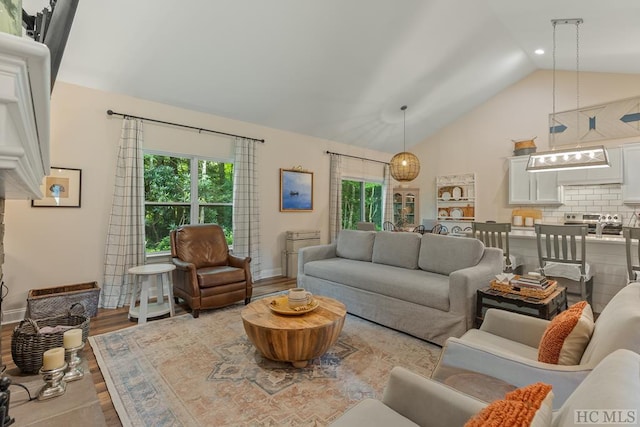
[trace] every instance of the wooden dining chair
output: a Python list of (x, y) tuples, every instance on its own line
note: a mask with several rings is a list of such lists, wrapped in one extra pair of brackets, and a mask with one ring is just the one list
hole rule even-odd
[(433, 225), (435, 226), (431, 229), (431, 233), (434, 234), (442, 234), (446, 233), (446, 229), (443, 225), (438, 223), (439, 224)]
[(413, 232), (418, 232), (416, 233), (424, 234), (426, 231), (426, 229), (424, 225), (417, 225), (413, 230)]
[(588, 225), (551, 225), (535, 224), (538, 255), (541, 270), (544, 275), (552, 277), (561, 277), (578, 283), (581, 300), (585, 300), (592, 305), (593, 287), (593, 267), (586, 260), (586, 238), (588, 231)]
[(503, 271), (507, 273), (522, 274), (523, 265), (521, 258), (511, 253), (509, 246), (509, 234), (511, 231), (511, 223), (498, 223), (491, 221), (485, 222), (472, 222), (472, 236), (477, 239), (483, 242), (486, 247), (498, 248), (503, 250), (504, 258)]
[[(640, 228), (634, 227), (623, 227), (623, 235), (625, 239), (626, 254), (628, 274), (628, 282), (633, 282), (637, 281), (640, 274)], [(635, 262), (634, 264), (632, 253), (635, 252)]]
[(384, 221), (383, 226), (383, 230), (388, 231), (395, 231), (395, 226), (392, 222), (388, 221)]

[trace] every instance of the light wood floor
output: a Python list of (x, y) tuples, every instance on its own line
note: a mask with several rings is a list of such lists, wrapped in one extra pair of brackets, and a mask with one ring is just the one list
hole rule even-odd
[[(121, 427), (121, 423), (113, 405), (102, 374), (97, 364), (92, 348), (88, 344), (83, 351), (83, 355), (87, 360), (101, 406), (108, 426)], [(90, 320), (90, 335), (97, 335), (133, 326), (137, 323), (128, 320), (128, 306), (118, 309), (99, 309), (96, 317)], [(296, 286), (296, 279), (280, 277), (261, 280), (254, 283), (253, 296), (255, 297), (291, 288)], [(11, 336), (16, 325), (4, 325), (1, 332), (2, 352), (2, 363), (9, 369), (16, 368), (11, 356)], [(181, 304), (175, 306), (175, 314), (180, 315), (189, 312), (188, 306)]]

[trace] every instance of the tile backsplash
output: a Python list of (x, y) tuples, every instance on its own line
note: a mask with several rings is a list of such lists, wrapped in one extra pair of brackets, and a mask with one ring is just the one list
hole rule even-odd
[(569, 212), (600, 213), (607, 214), (622, 214), (623, 226), (640, 226), (640, 221), (638, 215), (640, 208), (622, 204), (621, 184), (607, 184), (605, 185), (588, 185), (564, 186), (564, 205), (558, 206), (545, 206), (541, 207), (543, 216), (542, 220), (546, 223), (557, 223), (562, 224), (564, 220), (564, 213)]

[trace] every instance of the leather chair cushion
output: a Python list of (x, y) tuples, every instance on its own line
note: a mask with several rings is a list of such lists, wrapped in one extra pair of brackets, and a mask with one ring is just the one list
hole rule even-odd
[(227, 266), (217, 266), (215, 267), (210, 267), (199, 269), (197, 271), (198, 283), (199, 287), (204, 288), (219, 286), (238, 282), (242, 282), (246, 280), (244, 269)]
[(226, 265), (228, 264), (228, 248), (224, 234), (221, 228), (216, 225), (200, 225), (198, 226), (189, 226), (178, 229), (176, 233), (176, 249), (177, 257), (182, 260), (188, 262), (193, 263), (197, 269), (208, 267)]

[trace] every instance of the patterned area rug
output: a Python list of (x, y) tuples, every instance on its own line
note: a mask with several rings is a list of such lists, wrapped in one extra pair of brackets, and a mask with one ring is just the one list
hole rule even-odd
[(154, 321), (147, 324), (89, 338), (116, 409), (124, 426), (326, 426), (356, 403), (367, 397), (380, 398), (392, 367), (399, 365), (425, 376), (430, 376), (439, 356), (439, 347), (353, 316), (348, 315), (339, 340), (325, 355), (312, 361), (303, 369), (294, 368), (288, 363), (271, 361), (262, 357), (246, 337), (240, 316), (243, 305), (236, 305), (224, 309), (204, 311), (197, 320), (188, 315)]

